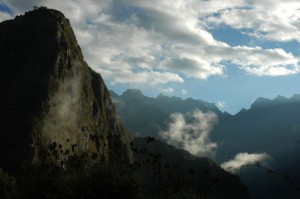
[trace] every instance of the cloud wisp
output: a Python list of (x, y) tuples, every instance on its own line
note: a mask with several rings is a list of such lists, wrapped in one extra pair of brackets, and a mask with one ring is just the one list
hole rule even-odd
[[(60, 82), (59, 81), (58, 90), (50, 96), (49, 103), (49, 112), (42, 122), (42, 139), (47, 142), (51, 141), (52, 142), (60, 143), (61, 144), (66, 143), (66, 140), (70, 140), (71, 143), (75, 143), (79, 145), (82, 142), (79, 140), (84, 140), (84, 136), (85, 136), (83, 132), (78, 133), (79, 126), (80, 122), (85, 115), (84, 114), (85, 111), (80, 103), (80, 99), (82, 87), (82, 73), (80, 68), (83, 67), (81, 63), (77, 62), (72, 63), (72, 68), (66, 71), (66, 78)], [(83, 148), (81, 145), (77, 147)], [(47, 144), (52, 144), (50, 143), (44, 143)]]
[(205, 156), (213, 158), (215, 154), (217, 147), (217, 143), (212, 142), (209, 137), (209, 136), (214, 124), (217, 122), (217, 117), (215, 113), (211, 112), (204, 113), (197, 109), (196, 110), (185, 115), (180, 113), (175, 113), (170, 116), (171, 120), (168, 130), (160, 132), (160, 136), (164, 139), (170, 144), (179, 148), (182, 148), (186, 150), (197, 156)]
[[(26, 3), (22, 0), (3, 0), (4, 4), (8, 6), (15, 14), (21, 14), (30, 9), (35, 5), (44, 6), (61, 10), (70, 19), (87, 61), (96, 71), (100, 72), (106, 81), (112, 84), (125, 84), (133, 86), (140, 84), (151, 86), (161, 85), (169, 83), (184, 83), (184, 78), (206, 79), (212, 76), (225, 76), (228, 66), (236, 66), (247, 74), (258, 76), (279, 76), (300, 73), (299, 58), (281, 48), (267, 49), (257, 46), (231, 46), (225, 42), (216, 40), (210, 31), (223, 25), (229, 26), (250, 37), (261, 40), (270, 40), (278, 42), (300, 41), (300, 15), (298, 11), (300, 7), (300, 3), (296, 1), (287, 2), (282, 0), (276, 1), (268, 0), (263, 2), (256, 0), (252, 1), (242, 0), (227, 2), (218, 0), (204, 1), (190, 1), (180, 0), (173, 2), (154, 0), (150, 2), (139, 0), (130, 1), (126, 0), (114, 1), (80, 0), (69, 1), (49, 0), (32, 0)], [(0, 12), (0, 21), (10, 17), (7, 13)]]
[(227, 171), (232, 172), (234, 173), (239, 171), (243, 166), (251, 165), (256, 163), (265, 164), (269, 161), (271, 160), (271, 156), (266, 153), (249, 153), (244, 152), (244, 153), (237, 153), (233, 159), (223, 163), (221, 165), (222, 168)]

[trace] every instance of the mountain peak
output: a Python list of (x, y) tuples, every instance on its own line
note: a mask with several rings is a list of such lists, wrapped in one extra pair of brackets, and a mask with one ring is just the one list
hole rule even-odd
[(126, 96), (135, 97), (139, 97), (143, 96), (143, 94), (141, 90), (137, 89), (128, 89), (121, 95)]
[(159, 95), (155, 98), (159, 99), (170, 98), (162, 93), (159, 93)]
[(253, 102), (255, 103), (252, 103), (251, 108), (251, 109), (254, 108), (260, 108), (264, 106), (270, 102), (272, 100), (262, 97), (260, 97)]
[(261, 108), (274, 106), (286, 104), (296, 102), (300, 102), (300, 94), (294, 94), (291, 98), (287, 98), (281, 95), (276, 95), (278, 96), (271, 100), (266, 98), (261, 97), (254, 101), (254, 103), (252, 104), (250, 109), (257, 108)]
[[(125, 153), (127, 146), (123, 145), (126, 141), (122, 141), (122, 149), (113, 149), (113, 145), (106, 147), (101, 143), (106, 140), (92, 139), (112, 135), (119, 135), (120, 139), (125, 140), (130, 137), (127, 131), (118, 120), (108, 91), (101, 76), (90, 68), (84, 60), (83, 56), (70, 23), (68, 19), (59, 11), (43, 7), (35, 9), (13, 19), (0, 23), (0, 58), (1, 62), (0, 85), (0, 108), (1, 112), (0, 119), (0, 167), (11, 170), (17, 170), (24, 158), (30, 161), (41, 156), (40, 150), (48, 149), (48, 145), (55, 142), (67, 147), (71, 143), (77, 145), (78, 149), (96, 153), (98, 158), (115, 159), (127, 158)], [(122, 155), (117, 153), (121, 151)]]
[(65, 17), (63, 13), (59, 11), (54, 9), (50, 9), (45, 7), (40, 7), (38, 8), (34, 8), (36, 9), (26, 12), (25, 13), (25, 14), (20, 16), (16, 16), (15, 19), (6, 21), (6, 22), (13, 21), (23, 22), (28, 20), (35, 24), (38, 24), (40, 27), (45, 26), (51, 24), (54, 26), (55, 25), (61, 25), (59, 26), (65, 25), (70, 26), (70, 24), (69, 20)]
[(26, 11), (24, 16), (26, 16), (30, 15), (34, 17), (39, 16), (39, 17), (43, 16), (47, 16), (49, 17), (50, 15), (61, 18), (65, 18), (63, 14), (63, 13), (58, 10), (53, 9), (42, 6), (40, 7), (35, 8), (32, 10), (27, 12)]
[(281, 95), (277, 95), (276, 99), (275, 97), (274, 100), (275, 101), (286, 101), (287, 99), (287, 98)]
[(254, 103), (263, 103), (271, 101), (270, 99), (262, 97), (260, 97), (256, 99)]
[(300, 94), (294, 94), (290, 99), (294, 101), (300, 101)]

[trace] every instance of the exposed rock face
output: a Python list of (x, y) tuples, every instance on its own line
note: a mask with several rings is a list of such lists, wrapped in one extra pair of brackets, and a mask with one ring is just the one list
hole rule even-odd
[(48, 145), (54, 142), (65, 147), (76, 144), (78, 150), (96, 153), (98, 157), (113, 160), (129, 159), (127, 145), (130, 141), (131, 137), (127, 131), (120, 123), (116, 116), (114, 106), (111, 101), (109, 93), (100, 75), (93, 71), (85, 62), (80, 48), (77, 42), (69, 21), (61, 12), (44, 8), (39, 8), (22, 16), (18, 16), (13, 20), (5, 21), (0, 24), (0, 94), (0, 108), (1, 112), (0, 121), (0, 167), (7, 169), (14, 169), (19, 167), (21, 162), (25, 159), (33, 160), (35, 158), (40, 158)]

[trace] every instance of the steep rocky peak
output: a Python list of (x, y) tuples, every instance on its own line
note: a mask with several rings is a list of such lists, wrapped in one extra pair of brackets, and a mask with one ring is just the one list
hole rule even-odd
[(72, 144), (77, 146), (78, 150), (94, 153), (100, 158), (107, 159), (128, 159), (128, 146), (131, 136), (117, 118), (114, 106), (111, 101), (109, 93), (100, 75), (92, 70), (85, 61), (69, 21), (61, 12), (43, 7), (25, 13), (23, 16), (17, 16), (14, 20), (10, 20), (0, 23), (0, 58), (1, 62), (0, 85), (0, 108), (1, 112), (0, 121), (0, 166), (7, 168), (12, 165), (20, 165), (21, 160), (39, 158), (51, 143), (56, 143), (67, 147)]

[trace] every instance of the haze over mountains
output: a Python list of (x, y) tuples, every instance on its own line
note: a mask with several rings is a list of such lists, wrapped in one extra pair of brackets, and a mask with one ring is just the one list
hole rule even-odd
[[(300, 146), (300, 95), (296, 94), (289, 99), (279, 96), (272, 100), (263, 98), (258, 98), (251, 106), (249, 110), (243, 109), (235, 115), (231, 115), (227, 113), (223, 113), (213, 104), (199, 100), (189, 99), (184, 100), (177, 97), (171, 97), (160, 95), (156, 98), (145, 97), (139, 90), (129, 89), (120, 96), (111, 91), (113, 102), (117, 105), (117, 110), (122, 120), (132, 132), (139, 136), (144, 136), (149, 135), (157, 137), (179, 147), (198, 152), (198, 156), (210, 155), (216, 162), (228, 169), (227, 165), (231, 164), (231, 171), (237, 171), (249, 188), (253, 198), (283, 198), (288, 195), (291, 199), (299, 197), (299, 193), (293, 190), (293, 186), (300, 184), (299, 165), (300, 167), (300, 156), (299, 152)], [(245, 164), (255, 164), (256, 161), (263, 162), (265, 166), (279, 172), (283, 175), (287, 174), (290, 181), (281, 177), (269, 175), (262, 169), (256, 168), (252, 168), (240, 170), (239, 167)], [(216, 119), (213, 120), (208, 118), (214, 112)], [(192, 135), (192, 139), (186, 135)], [(180, 139), (176, 139), (179, 135)]]

